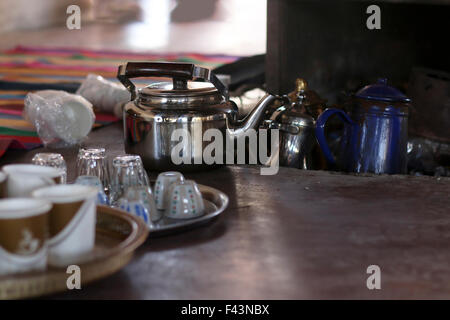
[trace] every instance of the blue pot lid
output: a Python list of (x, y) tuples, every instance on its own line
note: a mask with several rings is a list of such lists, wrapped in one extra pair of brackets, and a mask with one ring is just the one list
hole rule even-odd
[(358, 98), (373, 100), (383, 101), (390, 102), (410, 102), (411, 100), (402, 93), (402, 92), (395, 88), (387, 85), (387, 78), (381, 78), (377, 80), (377, 83), (370, 85), (368, 85), (359, 90), (355, 95)]

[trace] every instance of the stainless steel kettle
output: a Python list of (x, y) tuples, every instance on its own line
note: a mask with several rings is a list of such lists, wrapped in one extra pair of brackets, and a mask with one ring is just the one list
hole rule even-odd
[[(226, 142), (227, 136), (233, 139), (245, 136), (250, 129), (258, 128), (264, 114), (265, 109), (275, 101), (276, 97), (269, 94), (262, 98), (250, 114), (242, 121), (237, 120), (237, 108), (234, 102), (229, 100), (226, 88), (210, 70), (186, 63), (148, 62), (130, 62), (124, 65), (119, 66), (117, 78), (131, 91), (132, 100), (124, 106), (124, 128), (125, 148), (126, 152), (140, 155), (147, 169), (159, 171), (165, 170), (192, 171), (206, 169), (223, 164), (225, 160)], [(204, 160), (203, 151), (211, 142), (204, 136), (208, 129), (217, 129), (221, 132), (223, 139), (223, 149), (216, 153), (222, 153), (215, 158), (220, 160), (213, 162)], [(138, 77), (164, 77), (172, 78), (172, 82), (158, 82), (138, 90), (136, 95), (136, 89), (130, 78)], [(186, 139), (173, 139), (181, 130), (186, 134)], [(174, 154), (183, 162), (174, 161)]]

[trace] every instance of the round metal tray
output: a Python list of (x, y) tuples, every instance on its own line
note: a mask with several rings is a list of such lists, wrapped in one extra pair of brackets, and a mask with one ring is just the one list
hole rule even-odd
[(205, 204), (205, 214), (199, 217), (190, 219), (171, 219), (163, 217), (162, 219), (156, 222), (154, 227), (150, 229), (149, 237), (156, 237), (168, 235), (185, 231), (204, 225), (214, 220), (225, 210), (228, 205), (229, 200), (227, 195), (220, 191), (214, 188), (199, 184), (198, 185)]
[[(144, 242), (148, 234), (148, 229), (146, 225), (140, 218), (130, 215), (119, 210), (103, 206), (97, 206), (96, 242), (94, 250), (90, 253), (86, 255), (77, 263), (81, 270), (81, 287), (96, 280), (109, 276), (124, 267), (131, 259), (135, 250)], [(51, 294), (68, 290), (66, 282), (70, 274), (67, 274), (65, 268), (59, 268), (49, 267), (46, 271), (38, 272), (34, 272), (4, 276), (0, 276), (0, 299), (16, 299), (33, 297)]]

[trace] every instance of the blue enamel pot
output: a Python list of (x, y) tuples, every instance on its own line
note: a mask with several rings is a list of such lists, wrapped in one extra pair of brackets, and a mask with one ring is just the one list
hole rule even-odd
[[(408, 114), (411, 107), (409, 99), (394, 87), (388, 86), (386, 79), (379, 79), (376, 84), (366, 86), (357, 92), (353, 97), (351, 110), (348, 114), (342, 110), (333, 108), (327, 109), (317, 118), (315, 131), (318, 142), (329, 164), (343, 171), (361, 173), (369, 172), (379, 174), (405, 174), (407, 167)], [(344, 129), (340, 141), (337, 158), (334, 157), (328, 145), (325, 135), (325, 128), (327, 121), (333, 115), (337, 115), (344, 123)]]

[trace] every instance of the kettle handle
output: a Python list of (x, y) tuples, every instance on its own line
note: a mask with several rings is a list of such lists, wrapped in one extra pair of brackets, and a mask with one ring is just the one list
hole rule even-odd
[(136, 89), (134, 84), (129, 80), (130, 78), (145, 77), (169, 77), (173, 79), (173, 88), (179, 90), (183, 90), (187, 89), (187, 80), (200, 81), (208, 81), (212, 83), (224, 97), (228, 100), (228, 91), (225, 86), (210, 69), (199, 67), (189, 63), (161, 62), (129, 62), (119, 66), (117, 76), (118, 80), (130, 91), (132, 100), (136, 99)]
[(325, 127), (326, 123), (330, 116), (337, 114), (342, 121), (346, 122), (351, 125), (355, 125), (355, 122), (342, 110), (334, 108), (327, 108), (324, 112), (323, 111), (317, 119), (315, 130), (317, 140), (322, 151), (328, 163), (335, 166), (336, 161), (330, 149), (326, 140), (325, 133)]

